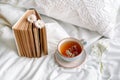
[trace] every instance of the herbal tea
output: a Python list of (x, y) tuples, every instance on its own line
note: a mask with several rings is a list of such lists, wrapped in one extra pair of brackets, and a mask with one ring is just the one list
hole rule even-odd
[(78, 43), (74, 41), (69, 41), (62, 43), (60, 48), (60, 52), (63, 56), (68, 57), (74, 57), (80, 54), (82, 50), (82, 49)]

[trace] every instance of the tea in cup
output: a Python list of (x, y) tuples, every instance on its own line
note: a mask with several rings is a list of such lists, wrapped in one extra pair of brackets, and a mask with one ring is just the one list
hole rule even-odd
[(84, 46), (83, 42), (77, 39), (73, 38), (69, 37), (71, 38), (66, 38), (60, 41), (57, 47), (57, 53), (58, 57), (64, 60), (64, 61), (68, 61), (69, 62), (74, 61), (81, 58), (84, 52)]

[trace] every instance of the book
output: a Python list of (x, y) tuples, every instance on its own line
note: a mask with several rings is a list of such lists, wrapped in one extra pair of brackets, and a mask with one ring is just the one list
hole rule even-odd
[(23, 15), (16, 23), (13, 27), (12, 27), (15, 39), (15, 40), (17, 47), (18, 51), (18, 55), (21, 56), (32, 58), (40, 57), (44, 55), (48, 55), (47, 40), (46, 28), (45, 25), (41, 27), (40, 28), (35, 25), (35, 20), (34, 22), (30, 22), (28, 19), (29, 16), (34, 15), (36, 16), (36, 20), (42, 20), (41, 17), (35, 9), (30, 9), (26, 11)]

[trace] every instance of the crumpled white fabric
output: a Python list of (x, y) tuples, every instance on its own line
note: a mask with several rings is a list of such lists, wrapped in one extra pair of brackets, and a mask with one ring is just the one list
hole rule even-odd
[[(24, 9), (20, 9), (6, 4), (0, 4), (0, 10), (2, 10), (2, 12), (0, 12), (0, 16), (2, 16), (0, 23), (1, 23), (0, 28), (0, 79), (3, 80), (45, 80), (73, 80), (81, 79), (84, 80), (97, 80), (99, 77), (98, 69), (99, 71), (99, 69), (97, 60), (91, 56), (89, 56), (90, 51), (89, 48), (90, 45), (101, 37), (99, 34), (95, 34), (95, 32), (91, 32), (87, 30), (79, 28), (69, 24), (59, 21), (52, 19), (48, 17), (42, 16), (42, 17), (46, 24), (47, 31), (49, 55), (39, 58), (30, 58), (20, 57), (17, 55), (17, 51), (15, 43), (13, 34), (11, 28), (14, 23), (18, 20), (24, 12)], [(74, 37), (78, 39), (82, 39), (83, 38), (88, 41), (88, 44), (86, 46), (86, 51), (88, 55), (88, 56), (85, 62), (80, 66), (76, 68), (71, 69), (67, 69), (60, 66), (55, 62), (54, 57), (54, 53), (56, 49), (57, 43), (62, 39), (69, 36)], [(7, 10), (8, 8), (9, 13), (8, 15), (7, 12), (8, 14)], [(12, 15), (12, 19), (11, 17)], [(4, 13), (6, 14), (3, 14)]]
[[(98, 69), (99, 71), (98, 63), (96, 59), (97, 58), (91, 58), (93, 57), (88, 55), (88, 56), (85, 62), (80, 66), (76, 68), (70, 69), (68, 69), (61, 67), (55, 62), (54, 57), (54, 51), (56, 48), (52, 47), (58, 45), (52, 41), (48, 38), (48, 42), (52, 42), (48, 45), (50, 45), (50, 48), (49, 49), (51, 50), (48, 56), (43, 57), (39, 58), (31, 58), (19, 57), (17, 54), (17, 52), (15, 44), (13, 35), (11, 29), (10, 29), (7, 27), (2, 27), (1, 29), (0, 27), (0, 32), (3, 32), (0, 35), (1, 35), (0, 40), (0, 75), (0, 79), (3, 80), (8, 80), (6, 79), (13, 80), (62, 80), (73, 80), (77, 79), (90, 80), (97, 80), (99, 76)], [(53, 37), (55, 42), (59, 41), (60, 37), (62, 40), (63, 34), (57, 34), (58, 32), (64, 33), (64, 37), (66, 37), (68, 36), (61, 27), (57, 26), (59, 24), (55, 25), (54, 23), (50, 23), (50, 24), (51, 25), (47, 26), (47, 30), (49, 30), (49, 33), (48, 36), (52, 35)], [(55, 37), (50, 32), (56, 30), (57, 30)], [(56, 26), (56, 28), (51, 28), (49, 27), (54, 27), (52, 26)], [(56, 36), (55, 38), (56, 34), (58, 37), (58, 39)], [(59, 36), (62, 35), (62, 37)], [(58, 30), (56, 29), (60, 29)]]
[(67, 22), (71, 24), (77, 25), (77, 26), (88, 29), (92, 31), (96, 31), (100, 34), (104, 36), (112, 38), (114, 35), (114, 31), (116, 23), (116, 19), (118, 12), (118, 10), (120, 6), (120, 2), (119, 0), (113, 1), (115, 0), (48, 0), (50, 1), (46, 0), (19, 0), (21, 1), (17, 0), (1, 0), (1, 2), (5, 3), (9, 3), (15, 6), (25, 8), (32, 8), (32, 7), (37, 9), (40, 13), (54, 18), (57, 19)]
[[(103, 64), (102, 73), (100, 72), (100, 68), (99, 61), (97, 56), (93, 56), (91, 53), (93, 42), (95, 46), (101, 36), (98, 34), (85, 29), (79, 28), (73, 25), (56, 20), (53, 19), (42, 15), (42, 17), (45, 22), (49, 32), (48, 36), (49, 38), (48, 45), (50, 46), (49, 49), (49, 54), (50, 55), (39, 58), (31, 58), (20, 57), (17, 55), (17, 51), (12, 32), (11, 28), (14, 23), (21, 17), (25, 10), (24, 8), (20, 8), (6, 4), (0, 4), (0, 14), (0, 80), (47, 80), (94, 80), (120, 80), (120, 76), (119, 78), (120, 72), (119, 68), (120, 64), (120, 49), (120, 26), (119, 28), (120, 25), (118, 25), (115, 31), (116, 31), (115, 38), (113, 39), (106, 39), (102, 41), (105, 42), (109, 42), (109, 48), (108, 52), (104, 53), (104, 54), (101, 60), (102, 64)], [(66, 69), (62, 67), (59, 66), (55, 61), (53, 55), (58, 41), (64, 38), (69, 36), (72, 37), (79, 39), (84, 39), (86, 40), (88, 44), (86, 45), (85, 49), (88, 55), (88, 56), (85, 62), (80, 66), (76, 68), (70, 69)], [(9, 15), (8, 13), (7, 11), (9, 11)], [(118, 18), (120, 18), (119, 15)], [(16, 0), (11, 0), (14, 1)], [(119, 19), (118, 22), (119, 24)], [(11, 17), (12, 15), (12, 19)]]

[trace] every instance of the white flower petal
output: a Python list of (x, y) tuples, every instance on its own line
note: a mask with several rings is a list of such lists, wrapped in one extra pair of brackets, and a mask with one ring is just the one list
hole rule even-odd
[(29, 16), (28, 16), (27, 20), (32, 23), (37, 20), (37, 19), (36, 15), (32, 14)]
[(45, 26), (45, 24), (42, 20), (38, 20), (35, 22), (35, 26), (39, 28), (41, 28)]

